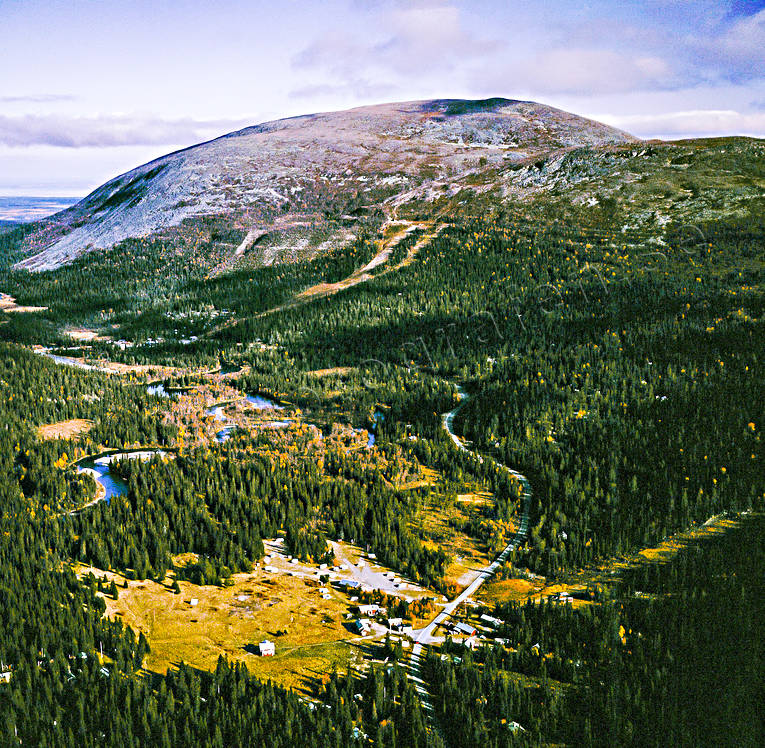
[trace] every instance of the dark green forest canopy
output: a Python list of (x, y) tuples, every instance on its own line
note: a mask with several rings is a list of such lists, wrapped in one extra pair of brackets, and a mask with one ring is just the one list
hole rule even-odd
[[(377, 447), (396, 444), (455, 483), (468, 476), (495, 491), (495, 518), (511, 519), (518, 505), (514, 485), (503, 482), (492, 460), (519, 468), (534, 485), (530, 538), (512, 559), (515, 566), (560, 579), (589, 562), (631, 552), (717, 514), (762, 508), (763, 322), (763, 223), (733, 219), (699, 227), (701, 238), (668, 231), (658, 246), (648, 238), (595, 227), (491, 220), (457, 222), (421, 251), (413, 264), (330, 298), (263, 317), (260, 313), (323, 277), (339, 278), (370, 256), (365, 245), (285, 269), (269, 268), (205, 280), (206, 268), (189, 268), (181, 248), (151, 243), (135, 256), (130, 245), (37, 277), (6, 273), (3, 288), (24, 303), (51, 306), (41, 318), (21, 313), (0, 327), (6, 341), (55, 342), (79, 289), (88, 289), (83, 322), (109, 318), (144, 337), (160, 334), (200, 334), (196, 345), (143, 346), (123, 354), (144, 361), (218, 362), (220, 355), (252, 367), (237, 383), (244, 391), (267, 390), (311, 407), (316, 401), (365, 425), (378, 404), (386, 407)], [(162, 574), (174, 553), (193, 550), (208, 558), (196, 581), (220, 582), (261, 555), (261, 539), (283, 529), (292, 535), (298, 555), (318, 557), (328, 537), (364, 537), (392, 565), (437, 585), (445, 559), (421, 546), (406, 528), (407, 508), (397, 493), (351, 460), (333, 463), (329, 485), (310, 464), (275, 474), (262, 456), (247, 456), (247, 434), (213, 449), (188, 452), (172, 462), (120, 465), (130, 488), (125, 498), (72, 517), (62, 514), (92, 496), (93, 482), (54, 465), (71, 443), (38, 441), (36, 426), (69, 417), (95, 421), (83, 445), (174, 444), (175, 431), (163, 422), (158, 400), (109, 376), (59, 367), (12, 344), (0, 348), (0, 635), (3, 663), (14, 675), (0, 687), (0, 729), (6, 742), (18, 735), (31, 745), (236, 745), (251, 739), (264, 744), (354, 745), (354, 727), (385, 745), (435, 745), (412, 689), (398, 672), (334, 678), (322, 697), (329, 708), (310, 709), (296, 698), (223, 663), (213, 675), (184, 669), (160, 679), (135, 675), (149, 643), (101, 616), (105, 606), (95, 587), (60, 569), (76, 558), (143, 576)], [(611, 733), (623, 744), (661, 745), (660, 734), (677, 736), (676, 744), (706, 744), (700, 727), (688, 726), (688, 712), (666, 707), (658, 722), (666, 732), (652, 733), (658, 705), (679, 700), (678, 648), (694, 664), (723, 619), (748, 642), (747, 621), (760, 620), (747, 587), (758, 537), (749, 532), (702, 564), (685, 560), (653, 579), (626, 580), (624, 597), (587, 615), (550, 608), (500, 611), (520, 649), (462, 669), (434, 663), (430, 683), (442, 721), (454, 720), (453, 745), (499, 745), (546, 740), (600, 744)], [(473, 395), (454, 425), (487, 457), (483, 463), (458, 452), (442, 432), (440, 414), (453, 406), (457, 381)], [(218, 318), (179, 323), (173, 316), (212, 303), (219, 292), (238, 322), (222, 328)], [(551, 653), (545, 676), (573, 687), (550, 688), (529, 649), (539, 638)], [(746, 741), (751, 734), (725, 698), (714, 713)], [(318, 384), (310, 370), (350, 366), (350, 374)], [(17, 257), (18, 233), (0, 236), (6, 263)], [(620, 625), (644, 636), (630, 641), (630, 656), (615, 639)], [(734, 647), (719, 662), (721, 678), (742, 662)], [(92, 657), (101, 644), (114, 663), (103, 676)], [(501, 719), (520, 722), (531, 734), (498, 733)], [(504, 711), (490, 714), (478, 703), (499, 692)], [(686, 699), (700, 703), (709, 681), (702, 677)], [(516, 688), (510, 671), (535, 678), (533, 688)], [(648, 604), (628, 596), (633, 588), (659, 596)], [(145, 296), (132, 299), (131, 262)], [(300, 534), (308, 518), (318, 519), (316, 534)], [(746, 684), (757, 680), (747, 668), (740, 698), (747, 704)], [(737, 581), (719, 575), (726, 558)], [(663, 636), (662, 621), (676, 622), (671, 637)]]
[[(644, 746), (758, 746), (761, 742), (763, 725), (761, 712), (765, 594), (762, 575), (765, 514), (751, 515), (730, 532), (695, 541), (667, 564), (647, 564), (627, 572), (601, 602), (574, 609), (570, 604), (504, 604), (491, 613), (503, 622), (493, 633), (514, 643), (511, 651), (495, 645), (474, 654), (460, 646), (452, 647), (461, 661), (431, 657), (426, 668), (437, 708), (451, 746), (496, 746), (552, 744), (599, 746), (627, 745)], [(516, 734), (508, 728), (513, 721), (524, 728)]]

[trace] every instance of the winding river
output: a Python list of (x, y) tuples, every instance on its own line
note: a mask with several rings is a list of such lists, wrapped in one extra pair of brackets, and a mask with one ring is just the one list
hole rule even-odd
[[(77, 472), (90, 474), (103, 488), (105, 494), (97, 500), (109, 502), (113, 497), (127, 494), (127, 485), (119, 475), (111, 472), (111, 462), (122, 459), (150, 459), (155, 455), (166, 456), (167, 452), (160, 449), (139, 449), (103, 455), (95, 458), (85, 458), (77, 463)], [(260, 395), (248, 395), (244, 398), (257, 410), (283, 410), (284, 406)], [(167, 398), (174, 397), (176, 393), (167, 391), (162, 383), (147, 385), (147, 392), (152, 395)], [(216, 420), (225, 423), (229, 420), (223, 412), (223, 405), (216, 405), (206, 411)], [(225, 425), (216, 435), (217, 441), (221, 443), (227, 440), (236, 428), (235, 424)], [(264, 425), (275, 428), (286, 427), (293, 421), (287, 420), (265, 422)], [(56, 360), (62, 357), (51, 357), (58, 362), (72, 365), (69, 360), (65, 361)]]
[[(207, 415), (212, 416), (215, 420), (228, 425), (225, 426), (216, 433), (216, 440), (220, 443), (225, 442), (230, 436), (233, 431), (237, 428), (236, 424), (230, 423), (230, 419), (224, 414), (224, 407), (228, 402), (215, 405), (210, 408), (206, 411)], [(284, 410), (285, 406), (281, 405), (270, 399), (258, 394), (253, 395), (245, 395), (244, 399), (256, 410)], [(265, 422), (262, 425), (273, 428), (283, 428), (289, 426), (293, 421), (293, 419), (284, 419)]]
[[(81, 459), (76, 464), (77, 472), (89, 474), (104, 488), (104, 495), (84, 506), (89, 506), (102, 500), (109, 503), (113, 497), (127, 494), (127, 484), (120, 476), (111, 472), (111, 464), (116, 461), (126, 459), (134, 459), (147, 460), (156, 455), (167, 456), (167, 452), (160, 449), (136, 449), (93, 456)], [(71, 513), (80, 511), (86, 507), (81, 507)]]

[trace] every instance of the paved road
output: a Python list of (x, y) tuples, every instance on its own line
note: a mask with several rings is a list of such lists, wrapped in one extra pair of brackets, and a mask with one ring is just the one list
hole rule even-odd
[[(532, 496), (530, 484), (526, 477), (505, 465), (501, 466), (519, 480), (522, 486), (522, 506), (519, 526), (512, 540), (501, 552), (492, 563), (484, 568), (468, 587), (452, 600), (424, 627), (415, 632), (415, 639), (409, 661), (409, 674), (422, 701), (425, 710), (432, 718), (433, 710), (429, 695), (421, 676), (421, 669), (424, 658), (423, 648), (433, 642), (433, 633), (437, 626), (448, 620), (465, 600), (472, 597), (487, 579), (491, 577), (504, 563), (513, 551), (520, 545), (528, 531), (530, 505)], [(442, 424), (456, 446), (463, 451), (477, 456), (480, 462), (484, 461), (481, 455), (469, 450), (453, 430), (453, 422), (457, 413), (467, 402), (468, 396), (458, 386), (459, 404), (453, 410), (443, 415)]]

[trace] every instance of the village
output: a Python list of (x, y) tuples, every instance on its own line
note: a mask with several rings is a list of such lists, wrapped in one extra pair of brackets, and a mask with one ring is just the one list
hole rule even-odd
[[(151, 642), (144, 668), (153, 672), (165, 672), (183, 662), (204, 669), (213, 669), (220, 655), (245, 663), (251, 672), (310, 696), (322, 674), (335, 668), (365, 670), (375, 662), (386, 661), (388, 649), (396, 649), (406, 658), (421, 631), (448, 603), (445, 596), (423, 588), (378, 563), (375, 554), (348, 543), (333, 543), (335, 564), (310, 564), (289, 555), (283, 537), (264, 541), (266, 556), (248, 573), (234, 574), (225, 586), (197, 585), (168, 576), (162, 581), (128, 579), (119, 573), (82, 565), (75, 566), (79, 577), (96, 585), (106, 604), (106, 615), (123, 621)], [(450, 641), (471, 648), (509, 644), (497, 634), (502, 622), (490, 615), (494, 605), (468, 599), (458, 612), (438, 626), (430, 640), (434, 644)], [(177, 564), (194, 562), (193, 553), (175, 559)]]

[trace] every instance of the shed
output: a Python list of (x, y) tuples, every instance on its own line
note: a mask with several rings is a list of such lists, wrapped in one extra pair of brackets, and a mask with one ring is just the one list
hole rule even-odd
[(275, 656), (275, 644), (269, 640), (265, 640), (258, 643), (258, 648), (260, 656)]

